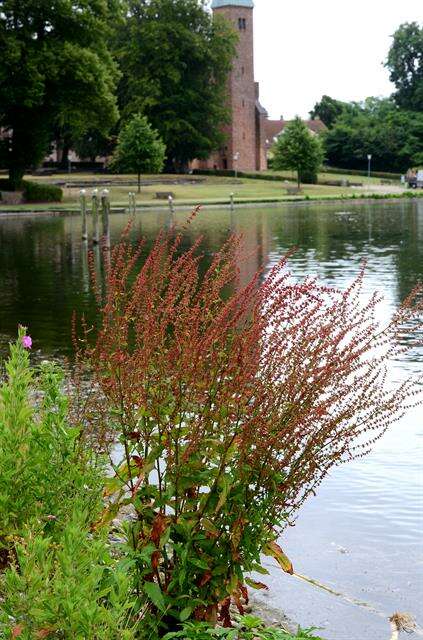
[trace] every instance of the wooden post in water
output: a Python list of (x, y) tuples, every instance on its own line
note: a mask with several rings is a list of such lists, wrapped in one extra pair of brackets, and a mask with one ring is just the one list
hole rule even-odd
[(92, 210), (93, 232), (93, 243), (98, 244), (100, 239), (99, 228), (99, 216), (98, 189), (93, 189), (92, 194)]
[(129, 201), (129, 213), (133, 216), (135, 215), (136, 209), (136, 205), (135, 194), (134, 192), (130, 192), (128, 193)]
[(87, 229), (87, 220), (86, 197), (86, 190), (81, 188), (80, 193), (80, 205), (82, 220), (82, 238), (83, 240), (87, 240), (88, 236)]
[(168, 198), (168, 200), (170, 212), (173, 216), (174, 213), (174, 210), (173, 199), (172, 195), (169, 195)]
[(102, 220), (103, 233), (104, 243), (104, 249), (110, 249), (110, 223), (109, 219), (110, 211), (110, 207), (109, 192), (107, 189), (103, 189), (101, 196)]
[(230, 207), (232, 213), (234, 210), (234, 194), (235, 193), (231, 192), (230, 197)]

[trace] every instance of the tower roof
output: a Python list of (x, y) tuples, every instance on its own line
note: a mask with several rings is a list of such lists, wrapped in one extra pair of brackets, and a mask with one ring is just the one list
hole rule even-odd
[(250, 8), (254, 8), (254, 4), (253, 0), (212, 0), (212, 4), (211, 9), (215, 9), (227, 6), (236, 6)]

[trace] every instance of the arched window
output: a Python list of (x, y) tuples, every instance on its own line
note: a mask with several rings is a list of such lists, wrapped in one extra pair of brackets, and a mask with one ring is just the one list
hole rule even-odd
[(239, 18), (238, 21), (239, 30), (246, 30), (246, 19), (244, 18)]

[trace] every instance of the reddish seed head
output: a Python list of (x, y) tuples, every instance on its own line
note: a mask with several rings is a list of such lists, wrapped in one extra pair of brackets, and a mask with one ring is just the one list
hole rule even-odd
[(340, 291), (309, 278), (299, 283), (292, 280), (284, 259), (263, 278), (262, 274), (245, 287), (239, 288), (238, 262), (242, 253), (242, 241), (232, 236), (214, 258), (204, 275), (200, 277), (200, 239), (189, 250), (180, 253), (182, 236), (162, 230), (143, 265), (138, 267), (140, 247), (133, 249), (126, 237), (111, 253), (105, 299), (101, 309), (101, 325), (95, 346), (87, 347), (84, 355), (94, 368), (95, 378), (104, 395), (104, 407), (119, 407), (119, 421), (134, 443), (149, 442), (156, 427), (160, 429), (167, 469), (190, 463), (197, 455), (207, 464), (207, 439), (220, 443), (220, 457), (230, 451), (230, 469), (240, 477), (248, 471), (256, 495), (278, 488), (269, 513), (291, 514), (320, 483), (332, 466), (366, 454), (390, 424), (400, 416), (407, 398), (415, 389), (415, 381), (407, 381), (393, 391), (386, 386), (386, 363), (404, 349), (396, 340), (399, 330), (410, 332), (410, 320), (418, 318), (423, 303), (416, 303), (417, 291), (412, 294), (384, 330), (375, 323), (374, 312), (380, 300), (376, 294), (366, 303), (361, 302), (362, 271), (346, 291)]

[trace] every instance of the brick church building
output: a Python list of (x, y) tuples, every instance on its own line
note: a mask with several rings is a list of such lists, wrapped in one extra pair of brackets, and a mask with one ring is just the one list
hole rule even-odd
[(230, 123), (223, 128), (226, 135), (225, 146), (207, 160), (199, 160), (194, 163), (194, 168), (209, 169), (223, 169), (247, 171), (258, 171), (267, 169), (266, 124), (268, 114), (259, 101), (259, 85), (254, 78), (254, 61), (253, 0), (212, 0), (212, 9), (214, 14), (223, 16), (232, 23), (239, 36), (237, 47), (237, 52), (228, 81), (228, 100), (230, 111)]

